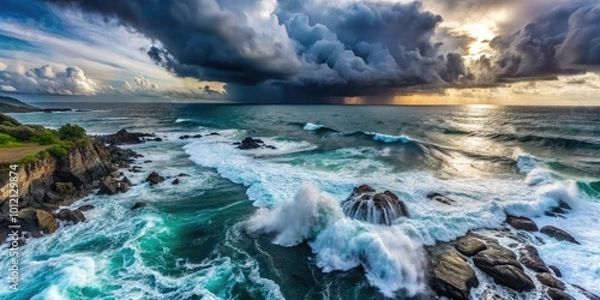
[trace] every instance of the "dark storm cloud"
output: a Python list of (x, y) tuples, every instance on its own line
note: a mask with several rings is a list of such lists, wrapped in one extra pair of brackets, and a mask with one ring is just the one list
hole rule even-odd
[(263, 6), (268, 1), (200, 0), (132, 0), (120, 1), (88, 0), (49, 0), (56, 3), (69, 4), (113, 18), (156, 41), (157, 45), (148, 50), (148, 54), (154, 61), (180, 76), (224, 82), (237, 85), (254, 84), (268, 82), (277, 86), (310, 87), (329, 87), (336, 88), (351, 85), (370, 86), (427, 84), (453, 82), (468, 72), (458, 54), (440, 52), (440, 46), (432, 41), (436, 28), (443, 20), (440, 16), (424, 11), (419, 2), (408, 4), (379, 3), (369, 1), (343, 4), (318, 1), (281, 0), (277, 4), (276, 13), (265, 16)]
[(498, 53), (495, 64), (497, 75), (501, 77), (514, 77), (533, 76), (569, 70), (575, 64), (587, 65), (600, 64), (600, 4), (591, 4), (587, 1), (556, 6), (538, 17), (521, 29), (513, 33), (499, 36), (492, 40), (490, 44)]

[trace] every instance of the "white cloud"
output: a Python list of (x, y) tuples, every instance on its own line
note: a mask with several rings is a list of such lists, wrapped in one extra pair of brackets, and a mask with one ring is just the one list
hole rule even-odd
[(23, 73), (8, 71), (0, 71), (0, 85), (2, 90), (6, 92), (39, 93), (43, 93), (63, 95), (92, 95), (96, 94), (98, 85), (94, 80), (87, 78), (84, 72), (81, 68), (74, 66), (67, 67), (63, 70), (56, 71), (51, 65), (45, 65), (38, 68), (32, 68)]

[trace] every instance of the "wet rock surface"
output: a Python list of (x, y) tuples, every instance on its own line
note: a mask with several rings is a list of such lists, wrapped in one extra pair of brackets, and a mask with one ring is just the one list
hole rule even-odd
[(147, 203), (143, 202), (136, 202), (131, 208), (131, 210), (136, 210), (147, 206)]
[(492, 248), (478, 253), (478, 254), (473, 257), (473, 261), (476, 266), (487, 274), (492, 277), (495, 283), (508, 287), (516, 291), (520, 292), (532, 290), (535, 286), (531, 278), (524, 272), (523, 268), (513, 256), (507, 254), (511, 251), (507, 249), (501, 250)]
[(438, 294), (455, 299), (469, 299), (470, 289), (479, 286), (479, 282), (474, 271), (469, 265), (466, 258), (463, 256), (449, 244), (440, 244), (428, 248), (427, 251), (429, 256), (428, 273), (428, 280), (430, 285)]
[(409, 217), (408, 209), (402, 200), (393, 193), (387, 190), (382, 193), (376, 193), (374, 189), (366, 184), (355, 188), (350, 196), (342, 202), (342, 207), (345, 215), (351, 218), (364, 221), (375, 224), (391, 225), (393, 221), (401, 217)]
[(566, 241), (577, 244), (580, 244), (574, 237), (565, 231), (559, 228), (552, 226), (545, 226), (540, 229), (540, 232), (556, 239), (560, 241)]
[[(278, 149), (274, 146), (265, 144), (262, 140), (253, 138), (251, 137), (245, 137), (241, 142), (235, 143), (233, 144), (238, 146), (236, 147), (241, 150), (262, 149), (264, 148), (269, 149)], [(213, 135), (212, 132), (211, 135)]]
[(150, 186), (152, 186), (160, 183), (166, 180), (165, 179), (165, 178), (157, 173), (158, 172), (153, 172), (147, 177), (146, 181), (150, 183)]
[(534, 271), (539, 272), (549, 272), (548, 268), (544, 262), (540, 257), (536, 248), (528, 244), (521, 252), (521, 256), (519, 262), (528, 268)]
[(428, 199), (436, 201), (444, 204), (451, 205), (455, 202), (456, 202), (455, 200), (448, 198), (439, 193), (431, 193), (427, 195), (427, 197)]
[(455, 242), (455, 246), (458, 251), (464, 255), (468, 256), (472, 256), (482, 251), (487, 249), (486, 244), (480, 240), (479, 236), (475, 234), (470, 232), (465, 236), (459, 239)]
[(509, 216), (507, 216), (506, 221), (511, 226), (516, 229), (528, 231), (538, 231), (538, 228), (534, 221), (533, 221), (529, 218), (525, 217)]

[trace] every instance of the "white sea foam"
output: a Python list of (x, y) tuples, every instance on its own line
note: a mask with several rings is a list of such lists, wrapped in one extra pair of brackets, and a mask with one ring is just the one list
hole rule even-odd
[(183, 118), (179, 118), (175, 120), (175, 123), (181, 123), (190, 122), (193, 120), (189, 119)]
[(303, 241), (303, 240), (312, 238), (334, 221), (342, 217), (341, 209), (337, 201), (329, 195), (320, 192), (318, 188), (313, 184), (308, 182), (303, 184), (294, 199), (285, 201), (272, 209), (264, 208), (258, 209), (248, 222), (247, 226), (250, 232), (254, 232), (263, 231), (269, 233), (277, 233), (274, 243), (284, 246), (293, 246)]
[(387, 297), (392, 297), (397, 290), (404, 290), (408, 295), (413, 296), (424, 289), (423, 277), (423, 269), (424, 265), (421, 246), (411, 239), (399, 228), (370, 224), (346, 218), (342, 218), (319, 234), (315, 240), (309, 244), (316, 255), (318, 265), (326, 272), (338, 270), (348, 270), (361, 265), (365, 269), (367, 278), (371, 284), (375, 286)]
[(384, 134), (373, 132), (366, 132), (366, 134), (373, 136), (373, 140), (378, 141), (380, 141), (386, 143), (395, 143), (399, 142), (404, 143), (408, 143), (412, 140), (409, 137), (402, 135), (397, 136)]
[(310, 131), (315, 131), (320, 129), (324, 127), (324, 126), (319, 124), (315, 124), (308, 122), (310, 123), (306, 123), (306, 124), (303, 128), (303, 130)]

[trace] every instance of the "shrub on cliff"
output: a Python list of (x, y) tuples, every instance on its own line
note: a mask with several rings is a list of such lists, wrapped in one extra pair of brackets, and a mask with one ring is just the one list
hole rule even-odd
[(0, 147), (7, 147), (19, 145), (19, 144), (17, 140), (11, 136), (3, 133), (0, 133)]
[(74, 145), (70, 142), (64, 141), (62, 141), (57, 144), (56, 144), (49, 148), (47, 150), (49, 154), (55, 157), (62, 157), (67, 155), (72, 149)]
[(0, 125), (4, 126), (13, 127), (22, 125), (18, 122), (18, 121), (11, 117), (3, 114), (0, 114)]
[(60, 139), (57, 132), (53, 130), (47, 129), (38, 134), (31, 138), (31, 141), (35, 142), (41, 145), (51, 145), (56, 144), (60, 142)]
[(60, 128), (58, 132), (60, 139), (70, 141), (82, 139), (86, 137), (86, 133), (85, 129), (77, 125), (70, 124), (68, 123)]

